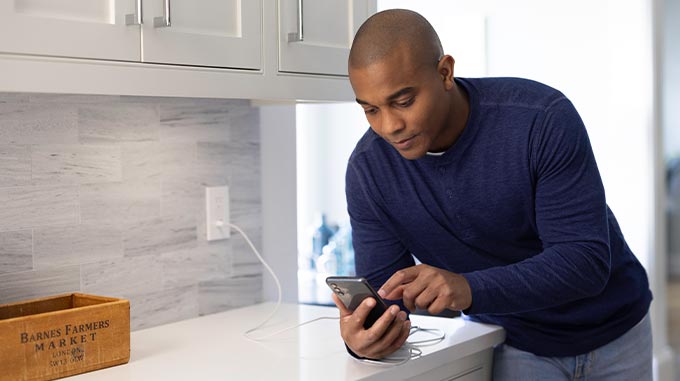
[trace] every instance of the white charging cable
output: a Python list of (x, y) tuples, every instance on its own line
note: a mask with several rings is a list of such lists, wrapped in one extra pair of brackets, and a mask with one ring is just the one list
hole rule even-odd
[(410, 336), (420, 332), (426, 333), (435, 336), (427, 339), (422, 339), (414, 341), (407, 341), (407, 345), (408, 344), (420, 347), (435, 345), (439, 343), (445, 339), (445, 333), (441, 329), (433, 328), (424, 328), (417, 326), (412, 326), (409, 335)]
[(355, 359), (361, 362), (377, 365), (397, 366), (405, 363), (422, 355), (421, 347), (429, 346), (437, 344), (444, 340), (445, 334), (442, 330), (434, 328), (422, 328), (418, 326), (412, 326), (409, 333), (409, 337), (419, 332), (426, 333), (435, 336), (427, 339), (422, 339), (414, 341), (407, 341), (402, 348), (408, 350), (408, 355), (404, 356), (389, 356), (379, 360), (371, 359)]
[[(259, 260), (271, 275), (276, 285), (278, 295), (276, 305), (268, 316), (258, 325), (244, 332), (244, 336), (249, 339), (257, 341), (263, 338), (254, 338), (249, 335), (265, 325), (276, 313), (281, 304), (282, 298), (282, 291), (279, 279), (271, 268), (261, 255), (247, 235), (241, 228), (234, 224), (229, 223), (229, 226), (241, 234)], [(268, 335), (267, 337), (272, 335)]]
[[(278, 278), (274, 272), (261, 255), (244, 231), (236, 225), (229, 223), (229, 227), (241, 234), (259, 260), (267, 270), (272, 277), (276, 285), (278, 294), (276, 305), (268, 316), (260, 323), (254, 327), (244, 332), (244, 337), (255, 342), (278, 335), (284, 332), (321, 320), (338, 320), (340, 317), (320, 317), (258, 337), (252, 337), (252, 333), (260, 329), (273, 318), (281, 304), (282, 298), (282, 289)], [(423, 351), (417, 347), (432, 345), (439, 343), (445, 338), (444, 332), (438, 329), (421, 328), (417, 326), (412, 326), (409, 335), (410, 336), (417, 332), (424, 332), (437, 335), (435, 338), (420, 340), (413, 342), (407, 342), (404, 346), (408, 351), (408, 356), (400, 357), (387, 357), (379, 360), (365, 359), (355, 359), (362, 362), (381, 365), (387, 365), (394, 366), (403, 364), (412, 359), (421, 355)]]
[(408, 354), (404, 356), (396, 356), (392, 355), (381, 359), (355, 358), (354, 359), (359, 362), (364, 363), (375, 365), (386, 366), (396, 366), (404, 364), (409, 361), (418, 357), (422, 354), (422, 350), (416, 346), (405, 343), (400, 350), (404, 350), (408, 351)]

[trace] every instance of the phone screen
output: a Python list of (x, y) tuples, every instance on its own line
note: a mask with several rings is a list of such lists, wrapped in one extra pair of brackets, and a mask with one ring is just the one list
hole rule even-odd
[(336, 276), (325, 279), (327, 284), (349, 310), (354, 311), (366, 297), (372, 297), (376, 300), (376, 304), (367, 317), (363, 325), (365, 329), (370, 328), (381, 315), (387, 310), (387, 306), (374, 289), (370, 285), (365, 278), (359, 277), (345, 277)]

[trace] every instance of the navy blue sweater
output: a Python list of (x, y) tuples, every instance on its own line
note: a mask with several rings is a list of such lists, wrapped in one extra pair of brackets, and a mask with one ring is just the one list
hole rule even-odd
[(378, 289), (396, 270), (414, 265), (413, 255), (423, 263), (461, 274), (468, 280), (472, 291), (472, 306), (466, 312), (471, 319), (505, 327), (508, 345), (543, 356), (570, 356), (588, 352), (617, 338), (641, 320), (647, 312), (652, 298), (645, 271), (627, 245), (613, 213), (606, 204), (604, 190), (584, 124), (570, 101), (557, 90), (533, 81), (511, 78), (457, 79), (457, 83), (469, 96), (470, 114), (465, 128), (455, 144), (440, 156), (428, 156), (415, 160), (404, 159), (393, 147), (369, 129), (357, 145), (349, 161), (346, 177), (346, 193), (353, 234), (357, 272)]

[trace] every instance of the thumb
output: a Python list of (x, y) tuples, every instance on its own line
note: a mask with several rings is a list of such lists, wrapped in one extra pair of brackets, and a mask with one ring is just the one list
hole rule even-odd
[(339, 310), (340, 312), (340, 317), (342, 318), (351, 315), (352, 313), (344, 304), (335, 293), (332, 293), (332, 298), (335, 304)]

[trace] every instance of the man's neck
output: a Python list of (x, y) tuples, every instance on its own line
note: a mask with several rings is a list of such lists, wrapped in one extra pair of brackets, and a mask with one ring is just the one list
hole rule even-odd
[(429, 152), (435, 154), (444, 152), (455, 144), (465, 128), (469, 117), (470, 109), (469, 98), (466, 92), (461, 87), (454, 83), (454, 86), (451, 90), (451, 99), (449, 116), (447, 120), (448, 127), (445, 133), (449, 135), (445, 141), (451, 142), (444, 147), (439, 147)]

